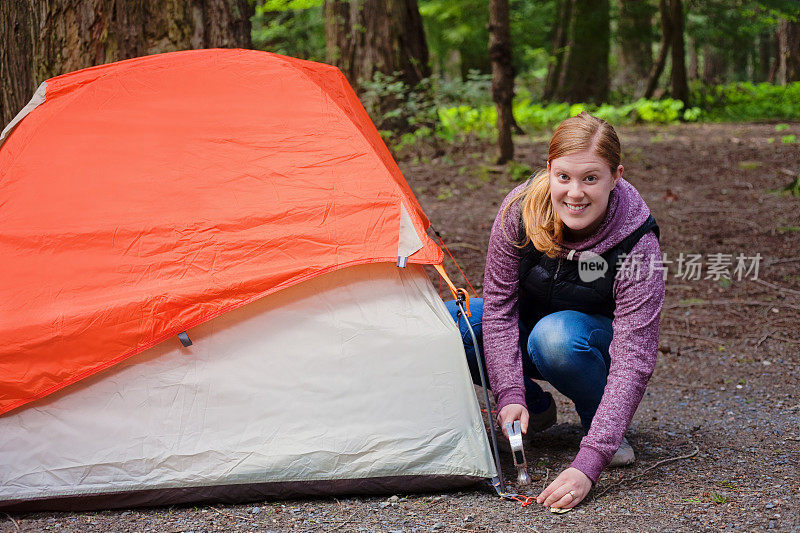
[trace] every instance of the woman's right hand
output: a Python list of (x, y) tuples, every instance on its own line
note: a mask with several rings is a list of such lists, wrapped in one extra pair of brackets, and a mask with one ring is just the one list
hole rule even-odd
[(525, 406), (518, 404), (508, 404), (501, 409), (497, 416), (497, 421), (507, 439), (508, 437), (507, 431), (505, 425), (507, 422), (513, 425), (513, 421), (520, 420), (521, 431), (524, 435), (528, 430), (529, 413)]

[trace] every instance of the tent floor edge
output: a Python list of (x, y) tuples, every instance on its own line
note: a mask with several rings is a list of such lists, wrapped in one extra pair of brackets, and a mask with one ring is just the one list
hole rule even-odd
[(486, 480), (482, 477), (458, 475), (414, 475), (370, 478), (261, 483), (175, 488), (150, 489), (117, 493), (90, 494), (15, 501), (0, 502), (0, 511), (7, 513), (23, 513), (49, 511), (83, 511), (192, 504), (240, 504), (268, 500), (278, 500), (299, 497), (323, 497), (337, 495), (351, 495), (368, 496), (436, 492), (469, 488), (481, 489)]

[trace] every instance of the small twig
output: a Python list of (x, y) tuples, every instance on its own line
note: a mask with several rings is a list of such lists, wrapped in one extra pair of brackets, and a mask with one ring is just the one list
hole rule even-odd
[(13, 524), (17, 532), (20, 532), (21, 530), (18, 524), (10, 514), (6, 513), (3, 513), (10, 519)]
[(760, 279), (753, 279), (752, 281), (762, 285), (782, 292), (791, 294), (800, 295), (800, 291), (788, 288), (782, 287)]
[(791, 257), (793, 258), (788, 258), (771, 260), (767, 260), (764, 264), (766, 266), (770, 266), (772, 265), (785, 263), (794, 262), (800, 261), (800, 257)]
[(698, 454), (699, 452), (699, 446), (695, 445), (695, 449), (691, 453), (684, 455), (670, 458), (659, 461), (651, 466), (647, 468), (640, 473), (627, 479), (623, 479), (607, 487), (602, 491), (594, 496), (594, 499), (597, 499), (613, 488), (623, 484), (631, 482), (640, 478), (650, 471), (662, 465), (680, 460), (688, 459)]
[(546, 489), (547, 487), (547, 482), (549, 478), (550, 474), (550, 469), (548, 468), (546, 468), (546, 475), (543, 481), (543, 485), (542, 490)]
[(755, 345), (755, 348), (759, 348), (762, 343), (769, 337), (773, 334), (777, 332), (774, 331), (770, 332), (769, 331), (761, 337)]

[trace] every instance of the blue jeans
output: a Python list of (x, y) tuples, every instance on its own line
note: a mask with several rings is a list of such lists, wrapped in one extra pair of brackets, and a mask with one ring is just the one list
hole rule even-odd
[[(520, 322), (520, 338), (526, 402), (530, 411), (534, 413), (545, 410), (549, 404), (549, 399), (534, 380), (544, 380), (550, 383), (562, 394), (574, 402), (584, 430), (588, 431), (605, 389), (610, 362), (609, 349), (612, 337), (612, 319), (602, 315), (589, 315), (576, 311), (560, 311), (548, 315), (537, 322), (531, 332)], [(480, 379), (474, 346), (464, 317), (459, 316), (455, 301), (447, 301), (446, 306), (460, 330), (473, 383), (480, 384)], [(483, 358), (482, 333), (483, 299), (470, 299), (471, 316), (468, 320), (476, 335), (480, 351)]]

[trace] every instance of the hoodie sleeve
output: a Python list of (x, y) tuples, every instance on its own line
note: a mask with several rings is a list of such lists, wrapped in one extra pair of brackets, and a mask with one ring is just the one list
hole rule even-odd
[(614, 285), (616, 304), (612, 326), (613, 336), (609, 351), (610, 359), (610, 368), (606, 386), (599, 406), (587, 436), (582, 439), (580, 450), (571, 466), (581, 470), (595, 483), (618, 448), (640, 402), (655, 365), (658, 346), (660, 316), (665, 292), (664, 278), (661, 269), (661, 254), (657, 237), (651, 232), (642, 237), (619, 268)]
[(519, 342), (519, 316), (518, 297), (519, 287), (518, 274), (521, 251), (514, 244), (518, 239), (519, 201), (512, 205), (503, 218), (503, 211), (510, 201), (522, 189), (518, 186), (504, 200), (493, 225), (490, 236), (484, 278), (483, 339), (484, 353), (489, 381), (496, 401), (498, 411), (509, 404), (525, 404), (524, 388), (521, 353)]

